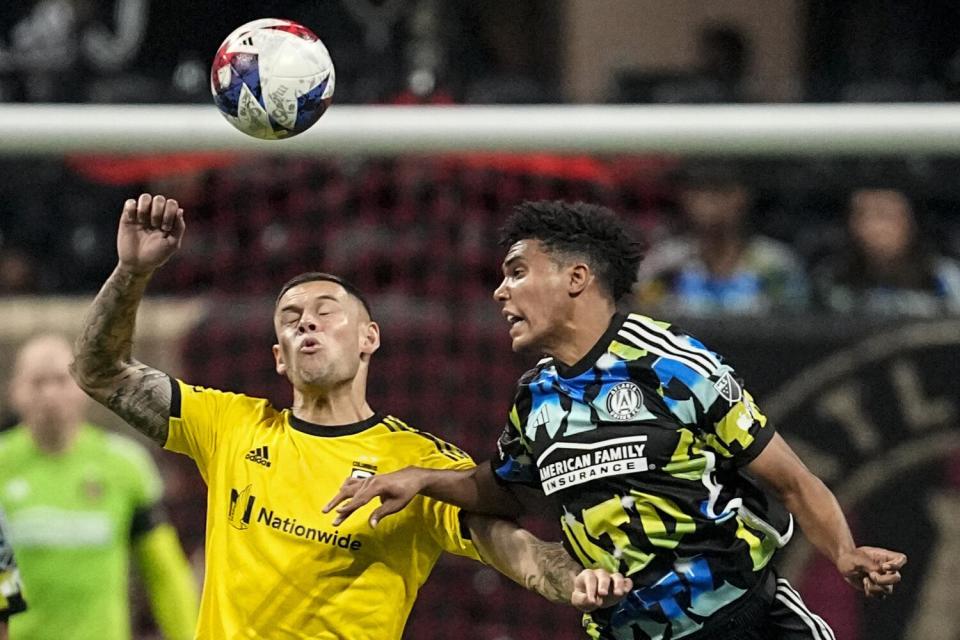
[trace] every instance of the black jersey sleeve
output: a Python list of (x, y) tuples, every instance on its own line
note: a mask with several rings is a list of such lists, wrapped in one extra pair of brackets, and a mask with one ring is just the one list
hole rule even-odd
[(709, 447), (724, 458), (728, 458), (737, 466), (745, 465), (759, 455), (773, 437), (775, 430), (768, 422), (767, 417), (761, 412), (753, 398), (729, 366), (723, 365), (701, 386), (709, 391), (700, 395), (704, 402), (704, 418), (701, 424)]
[(529, 440), (525, 437), (524, 430), (531, 406), (530, 397), (524, 381), (529, 377), (529, 372), (521, 379), (505, 426), (497, 442), (497, 450), (492, 462), (495, 477), (499, 482), (520, 484), (536, 488), (541, 487)]

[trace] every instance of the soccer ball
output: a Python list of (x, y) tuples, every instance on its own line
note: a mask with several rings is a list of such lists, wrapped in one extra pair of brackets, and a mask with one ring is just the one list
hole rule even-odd
[(335, 83), (333, 63), (325, 46), (313, 32), (298, 23), (281, 19), (259, 19), (241, 26), (228, 36), (217, 51), (211, 70), (211, 88), (215, 103), (223, 116), (236, 128), (246, 134), (263, 139), (279, 139), (292, 137), (311, 127), (323, 114), (331, 102)]

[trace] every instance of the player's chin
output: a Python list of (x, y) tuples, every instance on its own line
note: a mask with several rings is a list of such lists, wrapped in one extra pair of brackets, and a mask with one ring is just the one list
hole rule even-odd
[(325, 388), (330, 386), (332, 374), (327, 368), (319, 367), (303, 367), (298, 371), (300, 380), (306, 385), (312, 387), (318, 387)]
[(513, 352), (520, 353), (535, 351), (537, 346), (534, 337), (528, 333), (524, 332), (512, 337), (511, 347)]

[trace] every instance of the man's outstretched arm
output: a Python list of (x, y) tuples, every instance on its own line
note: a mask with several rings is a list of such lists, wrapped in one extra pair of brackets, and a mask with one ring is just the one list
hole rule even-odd
[(474, 468), (463, 470), (445, 470), (410, 467), (394, 472), (362, 479), (350, 478), (345, 481), (340, 490), (324, 508), (324, 514), (336, 508), (338, 515), (333, 524), (338, 525), (358, 509), (374, 498), (380, 498), (381, 506), (374, 510), (370, 518), (370, 523), (374, 528), (379, 520), (404, 508), (418, 494), (457, 506), (466, 512), (512, 518), (520, 514), (522, 509), (520, 503), (511, 491), (495, 480), (490, 463), (482, 463)]
[(147, 285), (155, 269), (162, 265), (179, 247), (185, 230), (183, 211), (175, 200), (144, 194), (137, 200), (126, 200), (120, 220), (117, 240), (118, 264), (96, 297), (85, 318), (82, 331), (75, 345), (75, 359), (70, 371), (78, 384), (92, 397), (162, 446), (167, 440), (171, 394), (170, 380), (165, 374), (135, 360), (131, 355), (136, 313)]
[(484, 561), (517, 583), (553, 602), (572, 605), (585, 612), (612, 605), (626, 595), (632, 589), (632, 581), (618, 573), (611, 574), (601, 569), (584, 570), (571, 558), (561, 544), (545, 542), (510, 520), (469, 514), (464, 517), (474, 543)]
[(907, 557), (902, 553), (874, 547), (856, 546), (845, 517), (834, 495), (814, 474), (810, 472), (785, 441), (777, 434), (757, 457), (746, 467), (775, 492), (789, 511), (795, 515), (802, 530), (812, 544), (833, 562), (846, 581), (869, 597), (882, 597), (891, 593), (901, 578), (899, 570), (906, 564)]
[(164, 638), (171, 640), (188, 640), (195, 636), (199, 605), (198, 587), (187, 558), (181, 546), (175, 530), (169, 523), (163, 523), (139, 536), (133, 543), (133, 550), (142, 579), (150, 600), (151, 609)]

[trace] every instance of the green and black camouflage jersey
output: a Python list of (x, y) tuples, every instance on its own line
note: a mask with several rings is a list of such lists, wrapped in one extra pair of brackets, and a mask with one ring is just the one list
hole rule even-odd
[(701, 629), (712, 614), (737, 600), (758, 583), (775, 550), (787, 542), (792, 532), (792, 519), (779, 504), (773, 503), (741, 469), (771, 441), (774, 431), (729, 366), (695, 339), (664, 323), (635, 314), (615, 315), (607, 332), (581, 361), (568, 367), (547, 357), (521, 378), (494, 466), (498, 479), (539, 488), (556, 502), (567, 549), (584, 567), (618, 571), (632, 578), (635, 590), (616, 607), (584, 618), (590, 637), (642, 639), (680, 638)]

